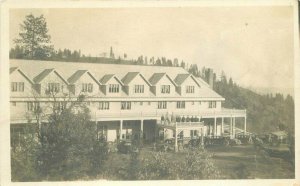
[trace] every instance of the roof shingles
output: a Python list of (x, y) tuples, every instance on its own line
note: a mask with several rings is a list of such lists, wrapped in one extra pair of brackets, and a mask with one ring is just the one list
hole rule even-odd
[(77, 70), (69, 79), (68, 77), (68, 81), (70, 84), (74, 84), (77, 80), (79, 80), (82, 75), (88, 71), (86, 70)]
[(38, 84), (39, 83), (47, 76), (55, 69), (45, 69), (45, 70), (40, 73), (40, 74), (33, 78), (33, 81)]
[(108, 74), (104, 75), (100, 80), (100, 83), (105, 85), (111, 78), (115, 76), (114, 74)]
[(149, 81), (152, 85), (156, 85), (160, 80), (166, 73), (154, 73), (149, 80)]
[(178, 74), (175, 79), (174, 81), (177, 85), (181, 85), (190, 75), (191, 74)]
[(122, 78), (122, 83), (123, 81), (124, 85), (128, 85), (139, 73), (140, 72), (129, 72)]

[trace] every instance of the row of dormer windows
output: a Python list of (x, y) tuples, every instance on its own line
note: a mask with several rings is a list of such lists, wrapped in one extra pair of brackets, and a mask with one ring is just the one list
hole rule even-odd
[[(63, 86), (64, 85), (60, 86), (60, 83), (48, 83), (47, 90), (46, 88), (46, 93), (57, 93), (61, 91), (63, 91)], [(11, 85), (11, 91), (14, 92), (24, 92), (24, 82), (12, 82)], [(84, 83), (83, 82), (81, 91), (84, 92), (89, 92), (89, 93), (93, 92), (93, 84), (91, 83)], [(109, 84), (109, 93), (118, 93), (120, 92), (120, 88), (119, 84)], [(160, 88), (162, 94), (170, 94), (170, 85), (161, 85), (161, 90)], [(134, 93), (144, 93), (144, 85), (135, 85), (134, 88)], [(195, 91), (195, 87), (193, 86), (186, 86), (186, 93), (194, 93)]]

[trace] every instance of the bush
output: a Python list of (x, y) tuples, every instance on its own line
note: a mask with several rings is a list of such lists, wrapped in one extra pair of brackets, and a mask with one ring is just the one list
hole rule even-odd
[[(38, 137), (34, 135), (30, 138), (26, 138), (28, 142), (21, 144), (20, 150), (12, 152), (12, 176), (14, 180), (23, 181), (46, 180), (52, 180), (56, 181), (61, 180), (74, 180), (81, 179), (85, 177), (93, 177), (102, 172), (102, 168), (107, 157), (108, 152), (106, 142), (96, 139), (96, 128), (95, 124), (90, 122), (89, 110), (83, 103), (77, 103), (59, 112), (55, 111), (53, 113), (49, 118), (49, 122), (41, 124), (41, 130), (37, 133)], [(28, 137), (28, 134), (23, 135)]]
[(173, 157), (179, 154), (172, 154), (164, 152), (152, 152), (149, 157), (143, 158), (136, 156), (131, 158), (131, 162), (129, 164), (127, 168), (127, 173), (126, 177), (137, 180), (163, 180), (186, 179), (190, 180), (213, 179), (217, 179), (221, 178), (220, 172), (219, 172), (217, 167), (214, 164), (212, 160), (212, 155), (205, 150), (201, 149), (196, 149), (187, 153), (181, 161)]

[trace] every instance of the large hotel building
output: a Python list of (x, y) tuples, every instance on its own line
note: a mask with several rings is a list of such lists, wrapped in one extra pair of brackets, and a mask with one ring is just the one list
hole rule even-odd
[[(90, 109), (91, 119), (97, 126), (98, 134), (104, 136), (109, 141), (141, 137), (146, 141), (152, 142), (162, 132), (165, 138), (190, 138), (200, 136), (207, 136), (211, 137), (227, 135), (233, 138), (238, 132), (246, 133), (246, 110), (227, 109), (222, 107), (223, 97), (213, 91), (210, 85), (201, 79), (190, 74), (181, 67), (146, 66), (130, 65), (62, 62), (26, 60), (10, 60), (10, 107), (11, 129), (15, 133), (20, 132), (23, 126), (29, 123), (37, 122), (33, 114), (35, 109), (39, 107), (45, 113), (50, 112), (51, 105), (57, 105), (62, 108), (70, 102), (77, 101), (79, 96), (84, 95), (86, 104)], [(241, 118), (243, 127), (237, 128), (235, 124), (235, 118)], [(40, 122), (47, 122), (47, 118), (42, 118)], [(54, 92), (56, 97), (50, 94)]]

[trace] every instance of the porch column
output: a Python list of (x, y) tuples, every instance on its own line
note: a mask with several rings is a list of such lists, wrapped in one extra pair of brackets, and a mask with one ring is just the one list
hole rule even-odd
[(230, 138), (232, 138), (232, 117), (230, 117)]
[(202, 126), (201, 131), (201, 145), (203, 148), (204, 144), (204, 128)]
[(176, 153), (178, 150), (177, 137), (177, 128), (175, 128), (175, 146), (174, 147)]
[(120, 141), (122, 139), (122, 135), (123, 125), (123, 120), (120, 120)]
[(99, 136), (98, 123), (99, 122), (95, 121), (96, 131), (97, 132), (96, 135), (97, 140), (99, 140)]
[(233, 138), (235, 138), (235, 117), (233, 117)]
[(217, 123), (217, 118), (215, 116), (214, 121), (214, 136), (218, 135), (217, 134), (217, 128), (216, 121)]
[(245, 116), (244, 130), (244, 135), (246, 135), (246, 131), (247, 121), (247, 116)]
[(141, 128), (140, 126), (141, 130), (142, 135), (143, 133), (143, 120), (141, 120)]
[(223, 135), (224, 131), (224, 117), (222, 117), (221, 126), (221, 135)]

